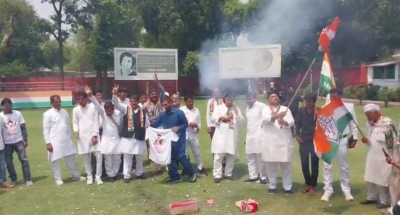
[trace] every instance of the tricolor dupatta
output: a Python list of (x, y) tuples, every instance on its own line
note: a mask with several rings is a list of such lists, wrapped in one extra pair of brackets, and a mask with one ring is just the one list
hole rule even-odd
[[(128, 124), (128, 132), (134, 132), (135, 128), (134, 127), (134, 116), (135, 112), (131, 106), (128, 106), (127, 110)], [(142, 108), (139, 108), (139, 112), (140, 122), (140, 127), (143, 128), (144, 126), (144, 119), (143, 112)]]

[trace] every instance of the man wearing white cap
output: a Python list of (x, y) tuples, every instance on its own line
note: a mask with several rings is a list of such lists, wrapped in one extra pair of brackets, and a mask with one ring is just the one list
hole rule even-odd
[[(341, 188), (346, 200), (349, 201), (355, 200), (351, 193), (350, 182), (350, 178), (348, 162), (347, 152), (349, 148), (354, 148), (357, 142), (358, 136), (357, 121), (354, 109), (354, 104), (352, 103), (342, 102), (348, 111), (352, 116), (353, 119), (345, 129), (342, 134), (342, 138), (339, 143), (339, 148), (337, 154), (338, 163), (340, 168), (340, 180)], [(324, 187), (324, 193), (322, 197), (321, 196), (321, 201), (329, 201), (333, 192), (332, 182), (333, 184), (332, 164), (324, 163), (323, 169)], [(343, 94), (341, 89), (337, 88), (330, 90), (330, 100), (340, 100)], [(352, 138), (348, 138), (351, 134)]]
[[(364, 180), (367, 182), (368, 186), (367, 198), (360, 203), (363, 204), (376, 204), (376, 208), (382, 209), (390, 206), (390, 196), (388, 187), (392, 172), (393, 166), (387, 165), (382, 148), (391, 156), (397, 158), (398, 156), (397, 145), (393, 143), (397, 140), (397, 132), (391, 119), (383, 116), (379, 113), (380, 107), (375, 104), (368, 104), (364, 106), (364, 112), (367, 118), (366, 129), (367, 127), (367, 137), (362, 137), (362, 142), (367, 145), (368, 150), (367, 155)], [(392, 205), (393, 207), (398, 203), (395, 201)]]

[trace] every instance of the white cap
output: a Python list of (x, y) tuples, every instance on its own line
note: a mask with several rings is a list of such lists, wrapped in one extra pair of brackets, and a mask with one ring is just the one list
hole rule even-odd
[(365, 105), (363, 109), (365, 113), (366, 112), (373, 111), (378, 111), (380, 110), (380, 106), (379, 106), (375, 104), (370, 103), (370, 104)]
[(169, 93), (167, 92), (164, 93), (164, 94), (169, 97)]
[(270, 85), (274, 85), (274, 82), (270, 82)]

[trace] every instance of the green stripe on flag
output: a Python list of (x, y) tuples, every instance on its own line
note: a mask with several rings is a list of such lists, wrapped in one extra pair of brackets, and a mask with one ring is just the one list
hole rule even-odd
[(321, 90), (329, 92), (331, 89), (331, 78), (326, 76), (322, 74), (320, 76), (319, 89), (321, 89)]
[(331, 147), (331, 151), (327, 153), (323, 153), (321, 157), (323, 161), (329, 164), (332, 164), (332, 162), (336, 155), (338, 151), (339, 145), (337, 143), (330, 141)]
[(340, 133), (341, 135), (345, 129), (348, 125), (352, 119), (352, 114), (347, 111), (346, 111), (347, 113), (341, 117), (336, 121), (338, 130)]
[(315, 61), (318, 62), (322, 62), (323, 60), (324, 52), (319, 50), (316, 52), (315, 59)]

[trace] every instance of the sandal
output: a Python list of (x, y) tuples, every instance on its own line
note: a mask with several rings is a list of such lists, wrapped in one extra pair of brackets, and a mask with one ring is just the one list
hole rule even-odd
[(310, 189), (310, 186), (307, 186), (302, 189), (301, 190), (302, 193), (308, 193)]
[(3, 182), (3, 184), (2, 182), (0, 186), (3, 188), (12, 188), (16, 187), (12, 184), (7, 182)]
[(316, 192), (315, 188), (311, 187), (310, 188), (308, 192), (308, 195), (314, 196), (316, 193)]

